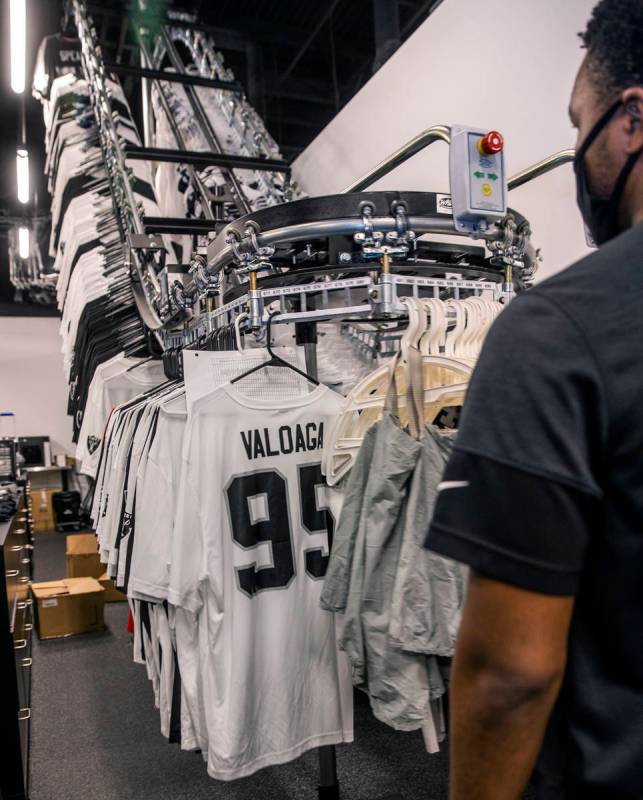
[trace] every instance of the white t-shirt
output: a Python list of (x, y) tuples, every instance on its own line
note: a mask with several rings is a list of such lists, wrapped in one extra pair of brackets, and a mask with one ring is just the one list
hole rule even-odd
[[(136, 363), (136, 359), (126, 357), (123, 351), (97, 366), (89, 388), (85, 410), (76, 451), (76, 459), (82, 473), (82, 463), (85, 459), (89, 463), (90, 459), (95, 462), (96, 468), (100, 457), (100, 448), (106, 424), (111, 408), (107, 406), (107, 401), (105, 397), (105, 385), (108, 378), (117, 373)], [(85, 473), (95, 477), (95, 467), (92, 472)]]
[(142, 460), (138, 468), (135, 508), (135, 536), (130, 567), (128, 590), (133, 597), (161, 601), (167, 599), (173, 528), (182, 459), (183, 440), (187, 421), (186, 401), (184, 392), (180, 397), (171, 399), (161, 404), (156, 424), (154, 439), (149, 448), (146, 459)]
[(77, 457), (81, 459), (80, 472), (95, 478), (100, 456), (100, 445), (109, 415), (113, 408), (129, 401), (142, 392), (163, 383), (165, 379), (162, 362), (152, 361), (131, 368), (139, 361), (120, 355), (110, 359), (106, 374), (97, 369), (89, 389), (88, 398), (79, 437)]
[(322, 385), (304, 396), (285, 397), (279, 402), (245, 398), (234, 385), (227, 384), (195, 402), (185, 436), (184, 459), (173, 541), (168, 600), (198, 615), (200, 651), (199, 664), (208, 746), (208, 773), (226, 781), (248, 775), (265, 766), (287, 762), (311, 748), (352, 741), (352, 689), (348, 662), (336, 645), (334, 616), (321, 610), (319, 600), (329, 552), (325, 490), (320, 468), (324, 430), (341, 407), (343, 398)]

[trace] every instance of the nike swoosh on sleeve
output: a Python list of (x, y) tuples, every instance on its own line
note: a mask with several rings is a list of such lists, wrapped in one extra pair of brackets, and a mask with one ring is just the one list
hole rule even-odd
[(471, 482), (465, 481), (443, 481), (438, 485), (437, 490), (438, 492), (451, 489), (465, 488), (469, 486)]

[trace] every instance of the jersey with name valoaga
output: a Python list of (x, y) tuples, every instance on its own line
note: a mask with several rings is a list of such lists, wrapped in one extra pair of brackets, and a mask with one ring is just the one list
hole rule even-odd
[(173, 604), (198, 614), (203, 710), (207, 727), (209, 775), (226, 781), (248, 775), (263, 767), (292, 760), (308, 749), (352, 740), (352, 689), (347, 661), (336, 645), (333, 614), (320, 609), (320, 595), (329, 554), (329, 518), (321, 465), (324, 431), (341, 408), (343, 397), (322, 386), (307, 394), (274, 401), (249, 399), (229, 383), (195, 401), (185, 434), (183, 468), (173, 537), (168, 598)]
[(641, 222), (574, 266), (517, 298), (493, 325), (471, 383), (453, 458), (448, 466), (426, 545), (442, 554), (466, 562), (481, 574), (533, 591), (558, 595), (576, 595), (565, 683), (548, 732), (539, 767), (543, 797), (588, 798), (643, 798), (643, 650), (640, 627), (643, 616), (643, 414), (643, 226)]

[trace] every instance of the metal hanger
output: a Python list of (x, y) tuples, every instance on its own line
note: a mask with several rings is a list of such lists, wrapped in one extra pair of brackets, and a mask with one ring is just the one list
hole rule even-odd
[(125, 372), (130, 372), (145, 364), (155, 360), (160, 360), (154, 355), (150, 355), (149, 357), (145, 358), (141, 361), (136, 363), (137, 364), (132, 365), (125, 370)]
[(250, 369), (244, 373), (232, 379), (230, 382), (235, 383), (266, 367), (284, 367), (292, 370), (316, 386), (320, 385), (319, 381), (277, 355), (271, 348), (271, 328), (272, 322), (275, 317), (279, 316), (279, 311), (268, 317), (266, 329), (266, 348), (271, 358), (267, 361)]

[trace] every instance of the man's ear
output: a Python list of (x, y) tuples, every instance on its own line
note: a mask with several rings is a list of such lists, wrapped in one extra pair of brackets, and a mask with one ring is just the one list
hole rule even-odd
[(643, 86), (629, 87), (623, 92), (622, 101), (626, 112), (624, 119), (625, 131), (627, 138), (626, 151), (628, 155), (643, 150)]

